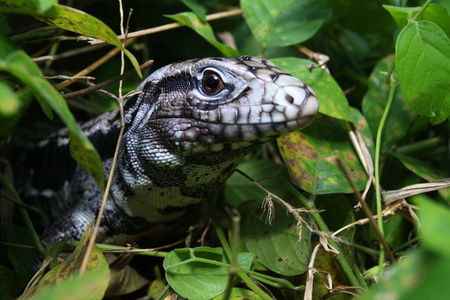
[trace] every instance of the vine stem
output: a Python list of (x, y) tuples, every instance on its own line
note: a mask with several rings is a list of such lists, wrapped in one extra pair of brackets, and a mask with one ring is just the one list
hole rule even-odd
[[(259, 295), (262, 299), (267, 300), (273, 300), (272, 298), (257, 285), (256, 285), (239, 265), (236, 260), (236, 264), (230, 267), (235, 269), (231, 271), (238, 273), (237, 274), (252, 291)], [(229, 245), (227, 241), (224, 233), (222, 229), (218, 225), (214, 224), (217, 236), (223, 248), (226, 255), (231, 262), (233, 262), (233, 252)]]
[[(383, 222), (382, 215), (382, 204), (380, 182), (380, 159), (381, 139), (384, 126), (393, 101), (396, 89), (398, 85), (396, 82), (391, 81), (390, 89), (387, 103), (381, 119), (377, 132), (376, 141), (375, 158), (374, 175), (375, 183), (376, 201), (376, 205), (378, 226), (380, 233), (384, 236)], [(380, 243), (380, 247), (379, 266), (378, 274), (381, 275), (383, 271), (385, 258), (385, 251), (384, 247), (382, 243)]]

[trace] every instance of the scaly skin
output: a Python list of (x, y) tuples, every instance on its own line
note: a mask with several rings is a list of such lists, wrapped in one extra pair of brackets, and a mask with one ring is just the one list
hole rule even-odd
[[(190, 206), (208, 198), (220, 187), (233, 172), (242, 158), (261, 144), (283, 134), (302, 128), (310, 123), (318, 111), (318, 102), (312, 90), (303, 82), (280, 69), (267, 60), (253, 57), (211, 58), (191, 60), (172, 64), (158, 70), (142, 82), (136, 90), (142, 93), (127, 101), (125, 108), (126, 129), (120, 148), (117, 168), (115, 172), (110, 197), (101, 227), (100, 242), (115, 242), (119, 235), (129, 240), (157, 224), (172, 222), (182, 216)], [(102, 196), (93, 179), (77, 165), (70, 179), (65, 179), (65, 192), (55, 192), (52, 197), (61, 198), (62, 193), (66, 202), (74, 203), (71, 208), (45, 231), (42, 238), (48, 243), (59, 237), (80, 238), (89, 221), (97, 215)], [(117, 110), (102, 115), (81, 127), (97, 148), (102, 157), (107, 175), (110, 170), (115, 143), (119, 130), (119, 114)], [(59, 146), (65, 147), (67, 143), (59, 141)]]

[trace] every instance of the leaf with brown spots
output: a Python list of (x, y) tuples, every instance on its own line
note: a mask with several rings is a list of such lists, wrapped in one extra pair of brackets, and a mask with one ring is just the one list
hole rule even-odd
[[(79, 274), (80, 268), (86, 252), (89, 242), (92, 237), (92, 222), (91, 222), (72, 255), (65, 261), (46, 274), (44, 276), (33, 291), (29, 291), (24, 297), (29, 297), (33, 295), (37, 295), (45, 292), (52, 288), (64, 283), (71, 279), (80, 278)], [(94, 285), (87, 284), (84, 288), (89, 288), (89, 299), (102, 299), (109, 282), (109, 273), (110, 273), (107, 261), (101, 251), (94, 245), (87, 264), (87, 272), (96, 272), (96, 278), (102, 278)], [(69, 297), (66, 299), (73, 299)]]
[[(314, 123), (305, 129), (284, 136), (278, 139), (278, 144), (282, 155), (290, 171), (291, 179), (297, 186), (306, 191), (313, 194), (347, 193), (351, 193), (352, 189), (343, 175), (337, 161), (339, 158), (346, 166), (354, 182), (359, 190), (364, 189), (367, 179), (367, 177), (358, 157), (353, 148), (347, 133), (348, 129), (346, 123), (343, 121), (322, 115), (318, 115)], [(362, 116), (357, 110), (354, 110), (354, 116), (360, 129), (363, 138), (368, 141), (372, 141), (367, 125)]]

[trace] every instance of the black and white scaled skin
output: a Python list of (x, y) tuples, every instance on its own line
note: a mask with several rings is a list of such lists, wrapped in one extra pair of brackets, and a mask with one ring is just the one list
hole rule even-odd
[[(119, 243), (132, 241), (158, 224), (170, 224), (185, 214), (189, 207), (204, 200), (211, 200), (212, 195), (227, 180), (243, 157), (255, 149), (261, 144), (279, 136), (302, 128), (311, 123), (319, 108), (318, 101), (312, 89), (300, 80), (282, 70), (269, 61), (261, 58), (243, 56), (235, 58), (210, 58), (190, 60), (172, 64), (157, 70), (141, 83), (136, 90), (141, 93), (125, 102), (125, 133), (121, 144), (110, 195), (100, 229), (99, 242)], [(61, 184), (59, 189), (45, 190), (47, 196), (65, 204), (66, 209), (45, 231), (42, 236), (45, 243), (51, 243), (61, 237), (79, 239), (90, 221), (96, 217), (103, 195), (90, 175), (80, 167), (73, 164), (73, 168), (65, 168), (65, 175), (59, 177)], [(119, 113), (116, 109), (82, 125), (82, 129), (96, 147), (102, 158), (106, 175), (110, 172), (113, 154), (120, 127)], [(29, 183), (29, 193), (43, 196), (43, 192)], [(58, 143), (46, 143), (45, 147), (67, 147), (67, 141)], [(34, 169), (34, 177), (39, 177), (39, 169)]]

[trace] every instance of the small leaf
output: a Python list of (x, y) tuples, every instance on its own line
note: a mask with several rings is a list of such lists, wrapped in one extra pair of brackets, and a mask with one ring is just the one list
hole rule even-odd
[[(210, 299), (222, 293), (226, 290), (228, 283), (230, 265), (223, 252), (222, 248), (216, 248), (200, 247), (194, 249), (190, 248), (176, 249), (170, 252), (164, 259), (163, 266), (166, 271), (166, 278), (173, 290), (183, 297), (190, 299)], [(238, 264), (245, 270), (249, 269), (254, 255), (251, 253), (238, 253)]]
[(5, 83), (1, 81), (0, 82), (0, 116), (3, 118), (9, 117), (18, 114), (22, 105), (21, 101), (19, 99), (10, 86)]
[(276, 210), (274, 219), (271, 224), (267, 224), (265, 216), (261, 216), (260, 210), (256, 216), (254, 213), (244, 215), (242, 219), (241, 235), (247, 249), (255, 254), (255, 258), (266, 267), (276, 273), (288, 276), (298, 275), (304, 273), (307, 269), (311, 252), (310, 231), (303, 225), (301, 238), (299, 241), (297, 222), (293, 216), (289, 215), (277, 204), (275, 204)]
[(179, 0), (183, 3), (197, 15), (199, 19), (203, 22), (207, 22), (206, 17), (206, 8), (205, 8), (199, 4), (196, 0)]
[(302, 42), (313, 36), (320, 28), (330, 14), (332, 7), (330, 1), (307, 0), (300, 1), (294, 0), (277, 1), (279, 0), (241, 0), (241, 6), (245, 13), (247, 22), (253, 34), (263, 47), (274, 46), (287, 46)]
[(119, 270), (111, 269), (109, 284), (104, 297), (111, 297), (116, 296), (123, 295), (134, 292), (138, 290), (150, 282), (138, 273), (135, 269), (128, 265), (123, 269)]
[[(161, 295), (162, 293), (165, 289), (167, 284), (166, 284), (164, 280), (160, 279), (156, 279), (152, 281), (149, 287), (149, 294), (151, 297), (151, 299), (165, 299), (164, 295)], [(169, 291), (165, 292), (168, 293), (168, 292)], [(158, 298), (161, 297), (162, 296), (162, 298)]]
[(181, 24), (186, 26), (192, 29), (196, 32), (217, 49), (225, 56), (229, 57), (233, 57), (240, 56), (240, 53), (236, 50), (232, 48), (217, 41), (214, 35), (214, 33), (209, 23), (203, 21), (198, 18), (196, 14), (190, 12), (187, 12), (174, 15), (165, 15), (168, 17), (176, 21)]
[[(73, 254), (65, 261), (44, 275), (44, 276), (39, 282), (36, 288), (30, 291), (24, 296), (28, 297), (32, 294), (39, 294), (52, 288), (55, 284), (58, 285), (73, 279), (79, 275), (80, 268), (86, 252), (89, 242), (92, 237), (92, 221), (87, 228)], [(89, 295), (89, 299), (102, 299), (103, 297), (109, 282), (109, 270), (107, 261), (101, 251), (94, 245), (87, 264), (87, 271), (95, 272), (96, 276), (99, 279), (94, 286), (88, 283), (85, 289), (90, 289)]]
[[(399, 159), (406, 168), (413, 172), (420, 177), (428, 181), (441, 180), (446, 174), (441, 174), (437, 171), (431, 166), (419, 160), (403, 155), (393, 153), (393, 155)], [(442, 189), (438, 190), (439, 193), (446, 202), (450, 204), (450, 188), (445, 188), (447, 189)]]
[(402, 87), (404, 94), (412, 109), (420, 115), (430, 117), (432, 122), (436, 124), (440, 123), (447, 119), (450, 114), (450, 77), (450, 41), (442, 29), (434, 23), (427, 21), (421, 21), (408, 24), (403, 29), (398, 38), (396, 48), (396, 65), (399, 81)]
[[(379, 125), (388, 100), (390, 86), (385, 81), (385, 76), (394, 62), (394, 56), (390, 55), (380, 60), (376, 65), (369, 77), (369, 88), (363, 99), (362, 106), (362, 110), (371, 130), (373, 136), (376, 136)], [(402, 139), (408, 132), (416, 116), (407, 103), (400, 88), (397, 88), (388, 117), (384, 126), (381, 142), (382, 153), (388, 151)]]
[(142, 78), (142, 74), (140, 70), (139, 65), (135, 57), (126, 49), (122, 45), (122, 43), (114, 32), (108, 26), (98, 19), (77, 9), (52, 3), (55, 1), (39, 1), (13, 0), (1, 0), (0, 11), (10, 13), (30, 14), (40, 20), (57, 27), (80, 34), (96, 38), (116, 46), (121, 49), (130, 60), (138, 75)]
[(292, 75), (298, 78), (311, 87), (315, 93), (320, 103), (319, 111), (324, 114), (332, 117), (349, 121), (353, 121), (353, 119), (348, 102), (345, 96), (339, 86), (331, 75), (321, 68), (315, 68), (311, 71), (309, 71), (310, 66), (313, 65), (318, 66), (307, 60), (298, 58), (289, 57), (285, 58), (270, 59), (272, 62)]
[[(447, 10), (442, 6), (438, 4), (431, 4), (418, 16), (417, 21), (426, 20), (430, 21), (440, 26), (443, 31), (450, 37), (450, 17)], [(391, 14), (400, 30), (404, 28), (408, 23), (408, 19), (410, 15), (416, 13), (420, 11), (421, 7), (400, 7), (385, 5), (382, 6)]]
[[(313, 194), (348, 193), (353, 193), (351, 187), (342, 173), (337, 161), (339, 159), (344, 163), (349, 171), (352, 179), (359, 190), (363, 190), (366, 184), (367, 178), (366, 174), (353, 147), (348, 138), (348, 129), (346, 125), (343, 121), (321, 115), (318, 115), (313, 123), (308, 127), (301, 131), (293, 132), (278, 139), (278, 145), (281, 153), (290, 171), (292, 182), (302, 189)], [(372, 137), (366, 135), (371, 133), (367, 131), (360, 131), (366, 141), (371, 141)], [(357, 124), (366, 123), (361, 114), (355, 113), (358, 118)], [(373, 141), (368, 144), (368, 147), (373, 146)]]

